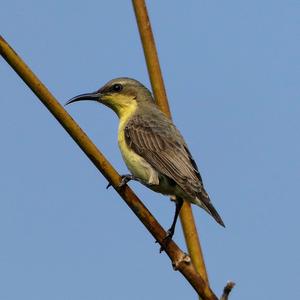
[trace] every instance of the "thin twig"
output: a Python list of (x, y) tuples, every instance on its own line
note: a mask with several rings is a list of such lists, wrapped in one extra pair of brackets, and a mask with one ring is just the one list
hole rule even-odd
[[(151, 25), (148, 15), (146, 5), (144, 0), (132, 0), (138, 27), (144, 51), (146, 62), (154, 96), (157, 103), (161, 109), (167, 116), (171, 118), (171, 114), (168, 102), (161, 71), (158, 57), (156, 49), (154, 37), (152, 32)], [(192, 211), (191, 205), (185, 201), (180, 214), (180, 218), (189, 254), (196, 269), (209, 286), (209, 281), (202, 252)]]
[(223, 293), (220, 299), (221, 300), (228, 300), (229, 296), (230, 293), (233, 288), (234, 288), (235, 284), (234, 282), (229, 281), (224, 288)]
[(188, 256), (171, 240), (167, 243), (163, 243), (166, 233), (162, 227), (151, 214), (149, 211), (128, 186), (121, 189), (117, 188), (121, 180), (120, 176), (109, 162), (72, 118), (44, 85), (0, 35), (0, 53), (8, 63), (48, 109), (74, 140), (98, 169), (112, 185), (127, 204), (148, 230), (159, 244), (164, 246), (165, 251), (170, 258), (175, 269), (180, 271), (200, 296), (206, 300), (216, 300), (218, 299), (212, 291), (207, 285), (204, 279), (199, 275), (190, 261)]

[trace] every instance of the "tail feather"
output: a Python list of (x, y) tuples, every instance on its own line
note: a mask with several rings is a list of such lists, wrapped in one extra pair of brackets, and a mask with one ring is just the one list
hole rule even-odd
[(213, 217), (216, 221), (218, 223), (222, 226), (225, 227), (225, 225), (222, 219), (215, 208), (214, 207), (211, 202), (209, 197), (206, 193), (204, 194), (199, 195), (200, 197), (196, 200), (199, 200), (199, 203), (196, 204), (201, 207)]

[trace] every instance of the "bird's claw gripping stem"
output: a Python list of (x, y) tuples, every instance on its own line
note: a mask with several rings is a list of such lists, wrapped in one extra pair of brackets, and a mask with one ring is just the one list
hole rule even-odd
[[(116, 187), (121, 188), (125, 185), (130, 181), (132, 180), (136, 180), (139, 181), (139, 179), (133, 175), (131, 174), (124, 174), (126, 175), (121, 175), (121, 179), (122, 177), (120, 184)], [(107, 183), (109, 184), (106, 186), (106, 190), (107, 189), (111, 186), (113, 185), (111, 183)]]
[[(160, 253), (164, 251), (167, 244), (172, 238), (174, 234), (174, 229), (170, 228), (167, 232), (166, 236), (163, 238), (161, 248), (160, 246), (160, 251), (159, 251)], [(158, 241), (155, 241), (155, 243), (158, 243)]]

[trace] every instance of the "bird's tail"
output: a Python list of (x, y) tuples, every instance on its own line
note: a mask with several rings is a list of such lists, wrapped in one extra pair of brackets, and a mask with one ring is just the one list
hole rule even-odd
[(210, 214), (216, 221), (218, 223), (222, 226), (225, 227), (225, 225), (222, 219), (212, 204), (208, 195), (205, 191), (204, 189), (203, 189), (197, 200), (199, 200), (198, 204), (197, 202), (196, 204), (202, 208)]

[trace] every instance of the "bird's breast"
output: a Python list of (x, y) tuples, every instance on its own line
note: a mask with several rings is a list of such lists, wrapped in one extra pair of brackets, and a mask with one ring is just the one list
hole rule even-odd
[(128, 113), (126, 116), (122, 116), (120, 119), (118, 133), (118, 143), (123, 159), (131, 173), (135, 176), (139, 178), (146, 183), (157, 184), (159, 183), (158, 178), (157, 172), (154, 170), (150, 164), (146, 162), (144, 158), (134, 152), (134, 150), (129, 147), (126, 142), (125, 137), (125, 127), (127, 123), (131, 117), (134, 112), (134, 108), (132, 108), (132, 114)]

